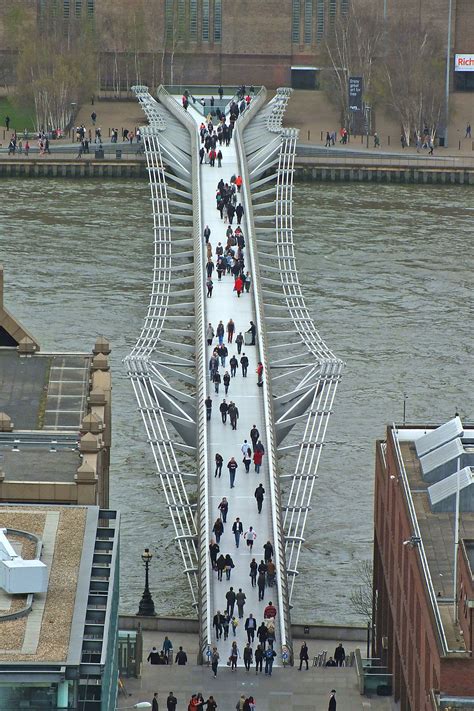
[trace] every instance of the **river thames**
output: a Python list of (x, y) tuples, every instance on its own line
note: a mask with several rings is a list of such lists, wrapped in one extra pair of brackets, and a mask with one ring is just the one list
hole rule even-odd
[[(347, 365), (337, 395), (322, 459), (295, 590), (293, 620), (305, 622), (354, 623), (360, 621), (350, 608), (349, 593), (357, 581), (358, 562), (371, 557), (374, 441), (383, 436), (386, 423), (402, 420), (405, 392), (407, 422), (444, 422), (458, 410), (463, 417), (474, 420), (472, 308), (471, 295), (474, 258), (471, 246), (474, 211), (472, 188), (462, 187), (298, 183), (295, 188), (295, 239), (300, 276), (314, 321), (325, 341)], [(121, 554), (121, 610), (135, 613), (143, 587), (142, 548), (149, 545), (156, 556), (150, 572), (157, 613), (193, 615), (172, 529), (122, 361), (132, 347), (146, 309), (152, 266), (152, 227), (148, 186), (145, 181), (32, 180), (5, 180), (2, 185), (0, 260), (5, 264), (5, 304), (39, 340), (43, 350), (91, 350), (96, 336), (103, 333), (111, 340), (113, 377), (113, 438), (110, 505), (122, 511)]]

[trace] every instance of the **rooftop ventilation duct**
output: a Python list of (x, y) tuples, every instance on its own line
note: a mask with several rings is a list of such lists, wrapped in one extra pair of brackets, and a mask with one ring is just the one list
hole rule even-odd
[(22, 594), (46, 592), (48, 584), (48, 575), (47, 566), (37, 559), (29, 560), (25, 560), (19, 555), (16, 552), (6, 536), (7, 528), (0, 528), (0, 586), (9, 594)]

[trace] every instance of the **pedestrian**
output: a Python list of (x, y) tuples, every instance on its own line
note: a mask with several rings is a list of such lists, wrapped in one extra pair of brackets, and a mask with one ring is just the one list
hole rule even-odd
[(250, 643), (247, 643), (244, 649), (243, 656), (244, 664), (247, 672), (250, 671), (250, 667), (253, 661), (253, 654), (252, 649), (250, 645)]
[(217, 354), (220, 360), (221, 367), (225, 367), (226, 363), (226, 359), (228, 356), (228, 350), (226, 345), (224, 344), (223, 344), (217, 347)]
[(243, 291), (243, 282), (240, 276), (237, 276), (234, 283), (234, 291), (236, 291), (238, 299), (240, 296)]
[(211, 235), (211, 231), (208, 225), (206, 225), (203, 232), (203, 235), (205, 239), (205, 243), (208, 244), (210, 235)]
[(213, 287), (213, 282), (211, 278), (209, 277), (206, 281), (207, 294), (207, 298), (211, 298), (212, 297)]
[(165, 636), (163, 643), (162, 650), (164, 652), (166, 659), (166, 664), (170, 663), (170, 659), (172, 658), (172, 654), (173, 646), (171, 641), (168, 636)]
[(243, 592), (241, 588), (239, 588), (238, 592), (236, 595), (236, 600), (238, 611), (238, 615), (239, 619), (242, 619), (244, 615), (244, 608), (246, 600), (246, 596), (244, 592)]
[(148, 655), (147, 660), (151, 665), (155, 665), (159, 664), (159, 653), (156, 647), (154, 646), (153, 646)]
[(217, 573), (217, 577), (218, 581), (222, 581), (223, 577), (223, 573), (225, 569), (226, 565), (226, 560), (223, 554), (221, 554), (217, 559), (216, 563)]
[(225, 425), (226, 423), (228, 411), (228, 405), (225, 399), (223, 399), (223, 400), (219, 407), (219, 410), (221, 414), (222, 421)]
[(218, 506), (223, 523), (226, 523), (228, 511), (228, 505), (229, 507), (228, 501), (226, 497), (223, 497), (221, 501)]
[(199, 152), (199, 159), (200, 164), (202, 164), (205, 156), (205, 151), (204, 146), (201, 146)]
[(206, 415), (206, 419), (209, 421), (211, 419), (212, 405), (212, 400), (209, 394), (205, 401)]
[(216, 463), (215, 472), (215, 477), (221, 478), (223, 459), (222, 455), (220, 453), (216, 453), (215, 458), (215, 465)]
[(224, 326), (222, 321), (220, 321), (217, 327), (216, 332), (219, 341), (219, 345), (222, 345), (224, 337)]
[(343, 646), (340, 642), (336, 649), (334, 654), (334, 658), (337, 664), (337, 666), (342, 667), (346, 656), (344, 647)]
[(239, 624), (238, 619), (237, 619), (234, 614), (231, 618), (230, 625), (231, 623), (233, 635), (235, 638), (236, 634), (236, 630)]
[(244, 214), (244, 209), (241, 203), (239, 203), (235, 209), (235, 214), (236, 214), (238, 226), (239, 224), (240, 226), (242, 218)]
[(253, 643), (256, 629), (256, 621), (251, 612), (246, 620), (244, 626), (247, 633), (248, 643)]
[(267, 582), (269, 587), (273, 587), (274, 582), (276, 574), (276, 567), (272, 559), (270, 559), (267, 563)]
[(258, 473), (260, 472), (260, 468), (262, 463), (263, 455), (261, 451), (261, 450), (256, 449), (254, 453), (253, 458), (254, 463), (255, 467), (255, 472)]
[(264, 611), (264, 619), (268, 619), (275, 618), (277, 614), (277, 610), (275, 606), (273, 604), (271, 600), (270, 600)]
[(228, 463), (227, 467), (229, 471), (230, 479), (230, 488), (234, 488), (234, 486), (236, 471), (238, 467), (238, 465), (234, 457), (231, 457), (231, 458)]
[(26, 140), (24, 148), (25, 156), (28, 157), (29, 155), (30, 146), (28, 140)]
[(257, 631), (257, 636), (259, 640), (262, 650), (265, 650), (266, 642), (268, 634), (268, 630), (263, 620), (260, 626)]
[[(219, 658), (219, 654), (217, 648), (218, 647), (213, 647), (211, 658), (211, 668), (215, 678), (217, 677), (217, 673)], [(209, 708), (209, 701), (208, 703), (208, 710)], [(209, 698), (212, 699), (212, 697)]]
[(259, 439), (260, 435), (260, 434), (255, 424), (254, 424), (250, 432), (250, 438), (252, 442), (253, 449), (255, 452), (256, 445)]
[(259, 670), (261, 672), (263, 671), (262, 667), (263, 661), (263, 650), (261, 645), (259, 644), (256, 649), (255, 652), (256, 673), (257, 675)]
[(251, 334), (251, 343), (248, 345), (255, 345), (256, 339), (256, 327), (253, 321), (250, 321), (250, 327), (247, 332)]
[(226, 600), (227, 602), (226, 607), (226, 611), (231, 617), (233, 616), (236, 598), (236, 594), (232, 586), (226, 594)]
[(225, 390), (225, 394), (227, 395), (231, 377), (227, 370), (223, 377), (223, 382)]
[(221, 382), (221, 378), (220, 374), (217, 369), (214, 373), (214, 377), (213, 377), (215, 392), (217, 395), (219, 391), (219, 387)]
[(235, 377), (237, 368), (238, 366), (238, 361), (234, 354), (230, 359), (229, 363), (231, 371), (231, 377)]
[(222, 630), (223, 616), (219, 609), (214, 616), (213, 621), (213, 627), (215, 628), (216, 632), (216, 639), (219, 640), (222, 635)]
[(10, 118), (8, 114), (5, 118), (5, 122), (6, 130), (9, 131), (10, 122)]
[(306, 665), (306, 670), (310, 669), (309, 668), (308, 659), (309, 659), (308, 648), (306, 642), (303, 642), (302, 646), (301, 647), (299, 655), (300, 661), (299, 669), (301, 672), (303, 663), (304, 661)]
[(247, 270), (247, 272), (244, 279), (244, 285), (246, 293), (249, 293), (251, 285), (251, 276), (249, 272)]
[(336, 690), (332, 689), (331, 692), (329, 699), (328, 711), (336, 711), (337, 702), (336, 701)]
[(242, 370), (242, 375), (243, 377), (247, 377), (247, 372), (249, 364), (249, 360), (245, 353), (243, 353), (240, 359), (240, 362)]
[(274, 652), (273, 647), (269, 646), (264, 652), (265, 664), (265, 674), (272, 676), (272, 670), (274, 658), (277, 656), (275, 650)]
[(468, 122), (466, 126), (466, 131), (465, 138), (471, 138), (471, 126), (469, 122)]
[(233, 641), (232, 644), (229, 657), (230, 662), (231, 670), (232, 671), (236, 670), (237, 666), (237, 659), (240, 658), (240, 653), (237, 646), (237, 642)]
[(219, 149), (217, 152), (217, 156), (218, 168), (221, 168), (222, 166), (222, 157), (223, 159), (222, 151)]
[(253, 545), (255, 540), (257, 536), (252, 526), (251, 525), (244, 535), (244, 538), (250, 551), (250, 553), (252, 553)]
[(251, 583), (252, 587), (256, 587), (257, 571), (258, 566), (255, 560), (255, 558), (253, 558), (250, 564), (250, 571)]
[[(260, 388), (263, 384), (263, 373), (264, 369), (263, 364), (259, 361), (257, 365), (256, 371), (257, 375), (257, 384)], [(212, 291), (211, 289), (211, 293), (212, 295)]]
[(225, 642), (227, 640), (229, 635), (230, 617), (227, 613), (226, 615), (222, 616), (224, 617), (223, 626), (223, 638)]
[(211, 539), (209, 546), (210, 558), (212, 568), (215, 569), (216, 567), (217, 560), (217, 556), (220, 550), (219, 546), (215, 541), (214, 539)]
[(254, 493), (254, 494), (257, 504), (258, 513), (260, 514), (262, 510), (262, 507), (264, 498), (265, 490), (261, 482), (258, 487), (256, 489)]
[(237, 350), (239, 355), (241, 354), (242, 347), (244, 340), (243, 336), (241, 332), (240, 331), (236, 337), (235, 342), (237, 346)]
[(252, 456), (250, 447), (247, 447), (247, 449), (243, 456), (243, 461), (246, 473), (249, 473), (250, 469), (250, 465), (252, 460)]
[(235, 566), (232, 558), (230, 554), (226, 554), (225, 559), (225, 563), (226, 581), (230, 580), (231, 576), (231, 572), (232, 570)]
[(272, 559), (274, 554), (274, 550), (272, 545), (270, 541), (267, 541), (264, 545), (263, 547), (264, 551), (264, 558), (265, 562), (268, 562), (268, 560)]
[(263, 572), (259, 572), (257, 580), (258, 592), (258, 600), (260, 601), (264, 599), (264, 595), (266, 583), (266, 574)]
[(177, 701), (173, 691), (170, 691), (168, 696), (167, 699), (167, 711), (176, 711)]
[(212, 341), (214, 337), (214, 330), (211, 324), (212, 323), (209, 323), (206, 330), (206, 336), (207, 344), (208, 346), (212, 345)]
[(151, 708), (152, 706), (152, 711), (159, 711), (158, 702), (158, 692), (154, 692), (152, 703)]
[(212, 355), (209, 361), (209, 370), (210, 378), (211, 382), (213, 382), (215, 373), (218, 369), (219, 365), (219, 362), (217, 356), (217, 351), (215, 350)]
[(325, 147), (330, 147), (331, 145), (331, 137), (329, 131), (327, 131), (326, 134), (326, 138)]
[(228, 412), (231, 424), (232, 429), (235, 430), (237, 429), (237, 421), (239, 417), (239, 413), (238, 409), (235, 404), (236, 403), (230, 402)]
[(212, 531), (215, 535), (216, 541), (218, 545), (220, 541), (220, 539), (224, 531), (224, 526), (222, 521), (220, 517), (215, 521)]
[(239, 548), (240, 537), (242, 536), (243, 532), (243, 525), (238, 516), (232, 526), (232, 531), (234, 535), (235, 539), (236, 547)]
[(231, 317), (227, 324), (226, 331), (227, 329), (227, 341), (228, 343), (232, 343), (235, 330), (235, 324)]
[(186, 665), (187, 661), (187, 656), (185, 651), (184, 651), (182, 646), (180, 646), (177, 654), (176, 655), (175, 662), (180, 666)]

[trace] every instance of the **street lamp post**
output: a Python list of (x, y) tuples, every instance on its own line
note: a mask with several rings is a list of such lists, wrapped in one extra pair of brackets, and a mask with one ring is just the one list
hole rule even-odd
[(445, 131), (445, 139), (444, 146), (448, 147), (448, 134), (449, 112), (449, 94), (450, 84), (451, 62), (451, 44), (452, 22), (452, 0), (449, 0), (448, 7), (448, 16), (447, 39), (446, 62), (445, 94), (445, 120), (446, 124)]
[(145, 586), (143, 594), (139, 604), (138, 616), (154, 616), (156, 615), (154, 603), (149, 588), (149, 566), (153, 556), (149, 549), (145, 548), (141, 556), (145, 567)]

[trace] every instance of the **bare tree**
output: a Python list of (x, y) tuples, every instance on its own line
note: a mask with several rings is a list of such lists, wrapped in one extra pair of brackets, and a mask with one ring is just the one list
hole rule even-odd
[(349, 125), (348, 90), (348, 77), (353, 76), (363, 76), (364, 96), (372, 105), (376, 97), (373, 91), (373, 83), (375, 68), (382, 51), (385, 34), (385, 26), (379, 7), (375, 6), (372, 0), (361, 0), (357, 3), (351, 2), (347, 13), (341, 13), (336, 19), (333, 31), (329, 35), (325, 44), (325, 48), (331, 68), (331, 76), (328, 91), (331, 99), (335, 99), (340, 111), (343, 124)]
[(367, 622), (371, 621), (372, 617), (372, 600), (373, 578), (373, 567), (371, 561), (365, 560), (359, 563), (356, 573), (358, 584), (351, 592), (349, 597), (353, 610)]
[(414, 21), (408, 12), (404, 12), (402, 8), (391, 20), (388, 26), (388, 39), (384, 62), (384, 81), (382, 88), (386, 93), (386, 102), (399, 118), (405, 140), (408, 146), (415, 132), (427, 127), (433, 139), (438, 128), (444, 105), (443, 82), (443, 63), (440, 59), (443, 54), (442, 38), (439, 31), (433, 25), (424, 25), (420, 19)]

